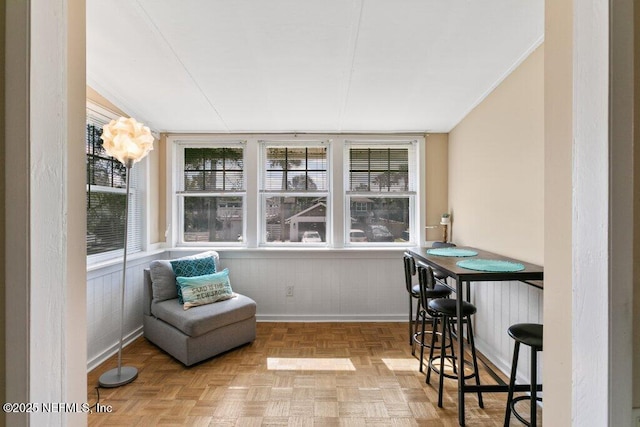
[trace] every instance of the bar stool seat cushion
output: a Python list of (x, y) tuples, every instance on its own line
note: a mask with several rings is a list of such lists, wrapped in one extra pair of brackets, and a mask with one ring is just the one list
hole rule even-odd
[[(456, 299), (444, 299), (434, 299), (429, 302), (429, 309), (436, 311), (450, 317), (456, 317)], [(465, 301), (462, 301), (462, 316), (469, 316), (475, 314), (477, 310), (474, 305)]]
[[(426, 290), (427, 294), (427, 298), (444, 298), (448, 297), (451, 293), (451, 289), (445, 286), (440, 284), (436, 284), (434, 288)], [(419, 296), (420, 286), (421, 285), (417, 284), (412, 287), (412, 291), (418, 298)]]
[(412, 287), (412, 293), (415, 298), (419, 298), (420, 286), (419, 284), (414, 284)]
[(513, 339), (531, 347), (539, 351), (541, 351), (543, 347), (543, 325), (540, 324), (524, 323), (514, 324), (508, 328), (508, 333)]
[(451, 289), (446, 286), (439, 284), (435, 284), (434, 288), (426, 290), (426, 294), (428, 298), (437, 298), (439, 299), (448, 297), (452, 292)]

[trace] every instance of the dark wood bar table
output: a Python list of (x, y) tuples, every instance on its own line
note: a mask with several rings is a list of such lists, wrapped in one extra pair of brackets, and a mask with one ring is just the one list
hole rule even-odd
[[(543, 288), (543, 267), (475, 248), (459, 246), (455, 248), (476, 251), (477, 255), (470, 257), (460, 257), (432, 255), (427, 252), (430, 248), (423, 247), (407, 249), (409, 253), (417, 260), (448, 274), (455, 282), (457, 317), (457, 331), (462, 331), (462, 319), (460, 315), (465, 291), (469, 293), (471, 284), (477, 282), (500, 281), (520, 281), (539, 288)], [(479, 259), (505, 261), (523, 264), (524, 270), (510, 272), (493, 272), (472, 270), (458, 266), (456, 262), (467, 259)], [(464, 375), (458, 375), (458, 408), (459, 424), (464, 427), (465, 421), (465, 408), (464, 397), (465, 393), (478, 392), (507, 392), (508, 386), (504, 384), (498, 384), (466, 385), (464, 379)], [(458, 341), (459, 366), (464, 366), (464, 344), (461, 336)], [(517, 386), (517, 391), (529, 391), (528, 385)]]

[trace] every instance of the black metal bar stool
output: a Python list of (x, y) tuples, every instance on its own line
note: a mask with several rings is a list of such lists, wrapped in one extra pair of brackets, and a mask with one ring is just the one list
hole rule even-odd
[[(420, 305), (419, 284), (413, 284), (413, 278), (416, 274), (416, 267), (414, 259), (409, 253), (405, 252), (403, 257), (406, 289), (409, 295), (409, 344), (412, 345), (412, 354), (415, 355), (414, 337), (416, 333), (419, 314), (421, 308)], [(415, 323), (413, 317), (413, 300), (417, 300)]]
[[(511, 325), (508, 330), (508, 334), (515, 340), (513, 359), (509, 387), (504, 424), (505, 427), (509, 426), (511, 411), (517, 419), (527, 426), (536, 426), (536, 417), (537, 401), (542, 401), (542, 398), (537, 396), (537, 391), (542, 388), (537, 383), (537, 353), (543, 349), (543, 325), (539, 324), (525, 323)], [(530, 346), (531, 350), (530, 381), (530, 396), (521, 396), (513, 398), (517, 372), (517, 367), (520, 343)], [(515, 409), (515, 404), (522, 400), (530, 400), (530, 422), (526, 421)]]
[[(435, 344), (435, 339), (438, 334), (438, 324), (440, 320), (439, 314), (429, 309), (428, 306), (430, 300), (438, 298), (448, 298), (452, 291), (448, 287), (435, 282), (432, 268), (420, 262), (419, 261), (417, 269), (419, 284), (419, 305), (420, 309), (417, 316), (421, 323), (421, 331), (414, 334), (414, 342), (418, 342), (418, 336), (420, 336), (419, 343), (421, 347), (420, 356), (420, 372), (423, 372), (424, 347), (433, 347)], [(428, 333), (432, 334), (431, 344), (425, 344), (425, 335)], [(426, 331), (426, 325), (427, 321), (431, 321), (432, 327), (431, 333)]]
[[(457, 360), (453, 350), (454, 346), (451, 344), (451, 354), (447, 355), (447, 348), (450, 346), (445, 345), (447, 337), (452, 344), (452, 337), (451, 326), (457, 317), (455, 299), (433, 299), (428, 304), (429, 309), (442, 318), (442, 338), (440, 351), (440, 355), (436, 357), (433, 356), (435, 334), (432, 338), (432, 341), (429, 358), (429, 367), (426, 378), (426, 383), (429, 385), (431, 370), (439, 374), (439, 384), (438, 407), (442, 407), (443, 388), (444, 377), (457, 379), (459, 375), (464, 375), (465, 380), (475, 378), (476, 385), (480, 385), (479, 373), (471, 317), (477, 311), (474, 305), (465, 301), (462, 302), (462, 311), (461, 315), (466, 322), (467, 330), (467, 337), (471, 350), (473, 371), (465, 376), (464, 366), (457, 367)], [(451, 361), (453, 374), (445, 373), (445, 359)], [(478, 400), (480, 408), (484, 408), (482, 394), (478, 391)], [(456, 339), (463, 339), (462, 335), (462, 330)], [(439, 359), (439, 367), (434, 363)]]

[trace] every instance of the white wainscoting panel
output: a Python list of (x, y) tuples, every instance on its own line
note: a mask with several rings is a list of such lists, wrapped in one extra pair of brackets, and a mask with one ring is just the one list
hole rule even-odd
[[(122, 263), (120, 262), (105, 267), (92, 269), (87, 272), (87, 367), (89, 371), (117, 352), (120, 335), (120, 284), (122, 280)], [(142, 334), (142, 311), (143, 269), (147, 267), (151, 261), (162, 257), (162, 252), (151, 255), (139, 257), (131, 256), (127, 263), (127, 273), (125, 291), (124, 341), (125, 345)]]
[[(514, 340), (508, 335), (507, 330), (511, 325), (518, 323), (543, 323), (543, 295), (542, 290), (522, 282), (514, 281), (507, 282), (475, 282), (471, 284), (471, 301), (477, 308), (474, 324), (474, 332), (477, 349), (493, 362), (502, 371), (509, 375), (512, 363)], [(518, 381), (529, 383), (530, 348), (521, 344), (518, 366)], [(541, 382), (543, 351), (538, 356), (538, 377)]]
[[(358, 250), (268, 250), (220, 251), (221, 267), (229, 268), (231, 284), (234, 291), (247, 295), (256, 301), (258, 321), (403, 321), (407, 318), (408, 305), (403, 273), (402, 250), (362, 251)], [(171, 257), (184, 256), (185, 252), (171, 252)], [(293, 287), (293, 296), (286, 296), (287, 287)]]

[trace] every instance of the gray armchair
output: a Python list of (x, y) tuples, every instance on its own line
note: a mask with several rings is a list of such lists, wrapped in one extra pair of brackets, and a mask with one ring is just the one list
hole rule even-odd
[[(169, 260), (158, 260), (151, 263), (149, 269), (144, 270), (144, 315), (143, 319), (144, 335), (147, 339), (187, 366), (197, 363), (221, 353), (255, 340), (256, 336), (256, 304), (251, 298), (239, 294), (233, 298), (211, 304), (194, 307), (187, 310), (179, 303), (174, 273)], [(192, 256), (179, 259), (188, 259), (213, 256), (218, 267), (220, 258), (215, 250)]]

